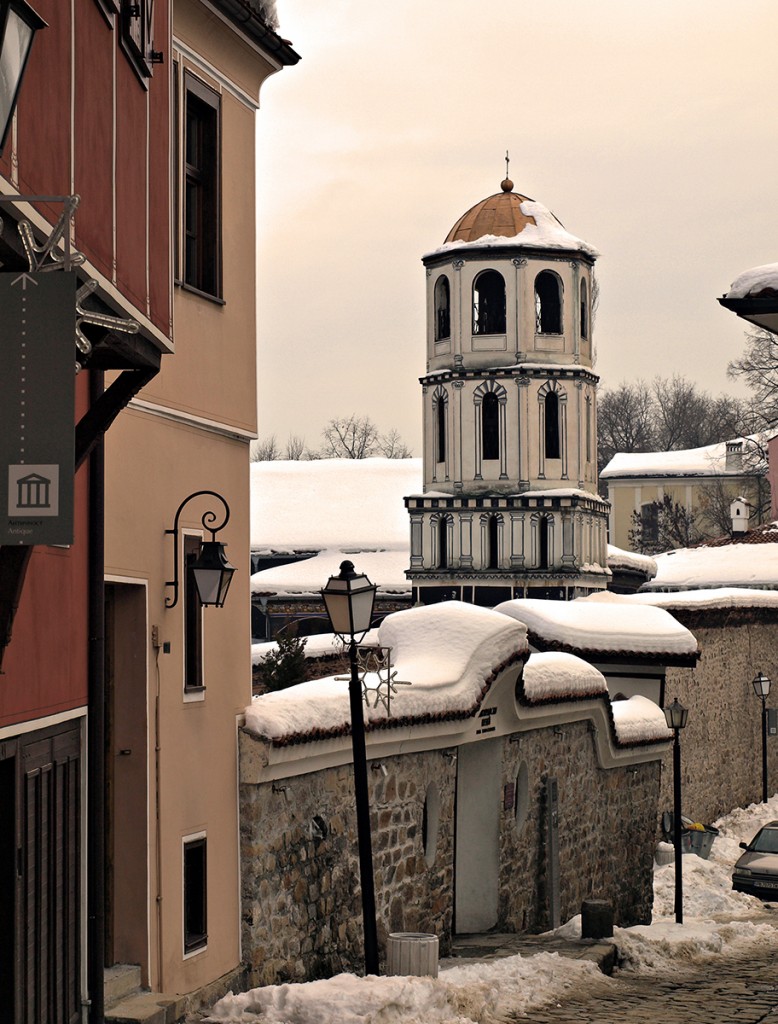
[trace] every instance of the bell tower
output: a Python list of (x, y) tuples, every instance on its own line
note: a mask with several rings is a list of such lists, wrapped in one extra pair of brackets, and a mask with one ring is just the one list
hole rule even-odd
[(607, 586), (606, 548), (608, 503), (597, 495), (596, 376), (592, 368), (592, 273), (597, 251), (568, 232), (545, 206), (514, 191), (507, 176), (498, 192), (472, 207), (454, 224), (443, 245), (422, 257), (427, 279), (427, 373), (422, 377), (424, 493), (405, 498), (411, 525), (411, 564), (407, 574), (414, 587), (414, 599), (425, 603), (454, 598), (490, 607), (513, 597), (572, 598)]

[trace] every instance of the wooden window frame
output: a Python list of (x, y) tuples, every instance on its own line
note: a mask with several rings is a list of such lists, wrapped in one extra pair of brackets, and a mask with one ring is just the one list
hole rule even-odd
[[(221, 96), (185, 69), (183, 77), (183, 144), (181, 157), (182, 211), (181, 286), (211, 300), (222, 301), (221, 146)], [(198, 140), (190, 138), (190, 117), (196, 120), (202, 135)], [(189, 206), (195, 193), (198, 199), (196, 209)], [(197, 147), (197, 153), (191, 153), (190, 144)], [(196, 163), (189, 159), (195, 155)]]

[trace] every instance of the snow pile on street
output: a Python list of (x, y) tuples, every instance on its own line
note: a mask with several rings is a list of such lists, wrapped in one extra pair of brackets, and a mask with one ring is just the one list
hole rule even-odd
[(511, 600), (498, 605), (494, 610), (520, 621), (545, 642), (563, 644), (576, 650), (624, 651), (652, 654), (693, 654), (697, 649), (697, 642), (691, 633), (663, 609), (630, 605), (618, 598), (607, 601), (608, 607), (602, 608), (602, 601), (593, 602), (590, 598), (578, 599), (569, 602), (549, 601), (529, 598)]
[(561, 959), (557, 954), (542, 953), (530, 960), (514, 957), (482, 964), (457, 967), (441, 972), (438, 979), (414, 977), (358, 977), (347, 974), (305, 984), (290, 984), (256, 989), (241, 995), (228, 995), (218, 1002), (206, 1020), (216, 1022), (246, 1022), (260, 1021), (264, 1024), (391, 1024), (479, 1024), (494, 1019), (500, 1006), (504, 1006), (520, 1012), (556, 1001), (599, 974), (594, 964)]
[(408, 547), (408, 517), (403, 500), (404, 496), (421, 491), (423, 484), (422, 459), (327, 459), (308, 461), (279, 460), (251, 463), (250, 538), (252, 551), (315, 551), (346, 546), (354, 549)]
[(531, 655), (525, 666), (522, 683), (525, 696), (530, 702), (538, 702), (550, 700), (561, 700), (572, 696), (591, 695), (607, 692), (607, 683), (604, 676), (593, 666), (572, 654), (559, 652), (539, 652)]
[(621, 743), (626, 745), (638, 743), (665, 742), (672, 738), (672, 733), (667, 726), (663, 710), (653, 701), (643, 696), (636, 695), (626, 700), (613, 701), (611, 706), (617, 738)]
[[(229, 994), (217, 1003), (206, 1020), (228, 1024), (367, 1024), (484, 1024), (510, 1012), (519, 1015), (560, 1000), (571, 993), (601, 985), (616, 985), (600, 974), (595, 965), (547, 953), (527, 957), (515, 956), (504, 959), (442, 969), (437, 979), (405, 977), (358, 977), (344, 973), (328, 980), (263, 987), (239, 995)], [(758, 899), (731, 891), (730, 873), (740, 851), (737, 842), (750, 840), (761, 825), (778, 817), (778, 794), (766, 803), (734, 811), (714, 824), (721, 832), (714, 842), (709, 862), (690, 854), (684, 857), (684, 925), (677, 925), (673, 918), (674, 869), (672, 865), (655, 868), (654, 924), (614, 930), (622, 969), (648, 976), (671, 973), (680, 960), (685, 964), (740, 949), (776, 943), (776, 928), (749, 920), (746, 915), (758, 913), (762, 905)], [(580, 914), (554, 933), (567, 938), (580, 937)], [(715, 915), (729, 920), (713, 920)]]
[(739, 275), (731, 285), (725, 298), (736, 299), (759, 296), (763, 292), (769, 295), (778, 294), (778, 263), (772, 263), (748, 269)]
[(778, 587), (778, 544), (735, 544), (714, 547), (701, 547), (677, 550), (655, 556), (657, 567), (656, 577), (642, 587), (646, 592), (661, 589), (697, 589), (731, 587)]
[[(467, 712), (476, 705), (493, 671), (511, 658), (527, 652), (526, 631), (523, 626), (489, 610), (459, 602), (445, 603), (415, 608), (389, 615), (378, 629), (379, 645), (392, 648), (392, 663), (398, 681), (411, 682), (412, 686), (403, 686), (393, 699), (393, 717), (399, 718)], [(258, 736), (274, 739), (293, 736), (316, 736), (348, 731), (350, 720), (347, 677), (327, 677), (256, 697), (246, 711), (246, 728)], [(386, 710), (380, 706), (364, 709), (366, 723), (386, 720)]]

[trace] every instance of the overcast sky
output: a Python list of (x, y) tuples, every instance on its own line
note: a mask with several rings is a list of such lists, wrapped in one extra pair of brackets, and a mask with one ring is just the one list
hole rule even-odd
[(740, 271), (778, 259), (776, 179), (778, 148), (776, 123), (778, 6), (774, 0), (659, 0), (645, 5), (624, 0), (393, 0), (278, 0), (279, 30), (303, 58), (265, 83), (258, 118), (259, 251), (259, 435), (301, 435), (315, 448), (326, 420), (353, 412), (370, 415), (384, 431), (396, 426), (415, 453), (421, 454), (421, 389), (417, 379), (425, 370), (425, 273), (419, 257), (440, 244), (460, 214), (499, 189), (509, 149), (515, 190), (545, 203), (570, 231), (599, 249), (600, 306), (594, 330), (598, 372), (605, 387), (639, 377), (683, 373), (714, 394), (733, 389), (725, 367), (743, 348), (743, 323), (716, 302)]

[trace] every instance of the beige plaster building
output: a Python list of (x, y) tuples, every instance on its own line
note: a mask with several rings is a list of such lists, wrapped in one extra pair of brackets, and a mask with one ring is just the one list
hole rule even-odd
[[(239, 717), (251, 699), (249, 565), (249, 440), (256, 436), (255, 121), (264, 79), (300, 58), (272, 27), (272, 7), (252, 0), (174, 0), (172, 53), (157, 73), (170, 75), (174, 118), (172, 224), (158, 223), (158, 231), (173, 231), (173, 353), (164, 359), (162, 371), (124, 413), (106, 443), (106, 643), (108, 670), (108, 962), (139, 965), (143, 986), (174, 994), (191, 993), (233, 977), (241, 962), (236, 735)], [(186, 568), (211, 526), (220, 527), (227, 512), (216, 496), (205, 494), (183, 505), (178, 537), (169, 533), (182, 502), (198, 491), (217, 492), (230, 508), (229, 521), (218, 535), (237, 570), (224, 608), (201, 608)], [(180, 578), (177, 599), (169, 581)]]
[(654, 503), (668, 497), (691, 515), (694, 535), (688, 542), (720, 536), (726, 532), (730, 503), (741, 495), (749, 508), (749, 527), (763, 522), (765, 501), (769, 488), (765, 475), (765, 464), (760, 444), (753, 438), (739, 438), (690, 450), (665, 452), (617, 453), (599, 475), (606, 484), (610, 503), (609, 541), (618, 547), (630, 550), (634, 512), (640, 517), (643, 536), (650, 541), (657, 529)]

